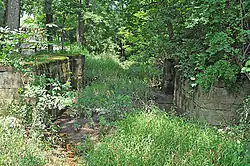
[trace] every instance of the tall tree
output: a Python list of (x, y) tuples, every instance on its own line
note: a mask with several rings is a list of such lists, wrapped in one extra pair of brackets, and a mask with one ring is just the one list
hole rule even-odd
[(49, 42), (48, 47), (48, 51), (53, 51), (53, 45), (51, 43), (53, 40), (53, 25), (52, 27), (53, 20), (52, 5), (52, 0), (45, 0), (45, 8), (46, 18), (45, 25), (46, 23), (47, 37), (47, 41)]
[(4, 24), (4, 20), (5, 10), (5, 6), (3, 1), (1, 0), (0, 1), (0, 26), (3, 26)]
[(83, 45), (85, 43), (84, 30), (84, 22), (82, 14), (83, 12), (82, 8), (83, 4), (82, 5), (82, 0), (79, 0), (79, 8), (78, 12), (77, 27), (77, 41), (79, 45)]
[(18, 30), (20, 26), (20, 0), (8, 0), (7, 13), (7, 25), (10, 29), (11, 30), (17, 29)]
[(91, 5), (92, 8), (90, 9), (93, 11), (95, 11), (95, 0), (92, 0)]

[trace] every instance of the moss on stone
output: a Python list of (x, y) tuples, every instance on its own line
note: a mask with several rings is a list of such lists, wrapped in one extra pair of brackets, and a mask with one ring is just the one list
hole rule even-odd
[(79, 56), (83, 56), (79, 54), (64, 54), (60, 53), (62, 54), (43, 54), (35, 55), (32, 57), (31, 57), (29, 61), (25, 61), (24, 64), (23, 62), (24, 66), (38, 65), (52, 63), (59, 61), (64, 61), (69, 59), (69, 57)]

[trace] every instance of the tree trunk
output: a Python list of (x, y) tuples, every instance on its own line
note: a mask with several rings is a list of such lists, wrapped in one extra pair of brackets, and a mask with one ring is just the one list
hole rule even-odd
[(6, 19), (5, 15), (6, 11), (6, 5), (7, 7), (6, 0), (4, 3), (6, 4), (0, 5), (0, 26), (5, 26), (4, 24), (5, 22), (5, 17)]
[(77, 34), (77, 41), (79, 45), (83, 45), (84, 44), (84, 40), (83, 29), (84, 26), (81, 14), (78, 15), (78, 19)]
[(92, 0), (92, 10), (94, 13), (95, 9), (95, 0)]
[[(84, 33), (83, 35), (84, 31), (83, 33), (84, 24), (84, 21), (82, 15), (82, 11), (81, 7), (78, 9), (80, 9), (78, 15), (77, 31), (77, 41), (79, 45), (83, 45), (85, 42)], [(80, 0), (79, 2), (80, 7), (82, 5), (82, 0)]]
[(230, 0), (226, 0), (226, 8), (229, 9), (230, 7)]
[(50, 25), (53, 21), (52, 6), (52, 0), (45, 0), (45, 7), (46, 19), (45, 24), (46, 22), (46, 27), (47, 41), (49, 42), (48, 47), (48, 51), (53, 51), (53, 46), (50, 42), (54, 41), (53, 40), (53, 28), (52, 26), (48, 26), (49, 23)]
[(65, 15), (63, 15), (62, 29), (61, 40), (61, 42), (62, 46), (61, 44), (62, 48), (62, 52), (64, 52), (64, 30), (66, 19)]
[(8, 4), (8, 0), (5, 0), (4, 5), (5, 3), (5, 8), (3, 20), (3, 26), (6, 26), (7, 24), (7, 18)]
[(89, 9), (89, 0), (86, 0), (86, 9)]
[(119, 47), (120, 55), (120, 59), (123, 60), (127, 60), (127, 59), (125, 55), (125, 49), (124, 49), (122, 40), (120, 40)]
[[(83, 33), (87, 34), (86, 33), (88, 32), (88, 28), (90, 27), (88, 27), (91, 21), (89, 19), (85, 19), (87, 20), (83, 20), (85, 21), (84, 24)], [(86, 12), (91, 11), (90, 5), (90, 1), (88, 0), (86, 0), (86, 4), (85, 2), (86, 6), (85, 12), (86, 11), (88, 11)], [(85, 44), (87, 44), (86, 37), (85, 39)]]
[(11, 29), (9, 30), (14, 30), (14, 29), (18, 30), (20, 26), (20, 0), (8, 0), (7, 19), (7, 26)]
[(171, 22), (169, 23), (168, 24), (168, 30), (169, 36), (169, 40), (173, 40), (174, 38), (173, 26)]

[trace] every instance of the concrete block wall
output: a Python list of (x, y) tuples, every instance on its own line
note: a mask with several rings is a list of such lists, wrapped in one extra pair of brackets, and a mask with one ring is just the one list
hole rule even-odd
[[(33, 67), (33, 73), (36, 75), (41, 75), (43, 74), (51, 78), (56, 78), (60, 80), (60, 81), (64, 83), (69, 80), (71, 82), (73, 89), (77, 89), (78, 90), (84, 87), (84, 69), (85, 57), (80, 55), (79, 56), (73, 55), (75, 56), (69, 56), (65, 58), (62, 60), (57, 60), (45, 63), (38, 64), (37, 67)], [(0, 113), (6, 109), (9, 105), (10, 104), (14, 102), (17, 102), (19, 98), (18, 89), (19, 88), (23, 87), (24, 85), (27, 81), (27, 77), (25, 77), (23, 73), (17, 72), (12, 68), (7, 66), (0, 66)]]
[(194, 107), (188, 108), (191, 112), (191, 116), (204, 120), (212, 124), (217, 125), (225, 124), (231, 122), (233, 122), (236, 117), (236, 119), (238, 118), (237, 111), (238, 110), (242, 107), (243, 100), (250, 94), (250, 82), (247, 80), (245, 80), (240, 87), (236, 90), (232, 92), (231, 92), (227, 89), (225, 87), (217, 86), (212, 86), (210, 90), (208, 91), (204, 91), (200, 86), (195, 92), (193, 98)]
[[(224, 87), (218, 84), (211, 87), (211, 89), (207, 91), (199, 87), (195, 88), (191, 88), (187, 80), (185, 80), (181, 72), (176, 71), (173, 75), (174, 84), (173, 89), (174, 93), (173, 94), (173, 103), (176, 109), (176, 112), (180, 115), (185, 115), (194, 119), (202, 121), (205, 121), (214, 125), (223, 125), (232, 122), (237, 116), (236, 112), (242, 105), (243, 101), (250, 93), (250, 81), (246, 80), (242, 82), (238, 82), (239, 86), (235, 91), (231, 92)], [(166, 63), (167, 66), (169, 63)], [(167, 76), (164, 77), (167, 78)]]
[(21, 74), (13, 71), (14, 70), (10, 67), (9, 67), (4, 66), (0, 67), (0, 112), (1, 110), (1, 109), (5, 109), (10, 103), (18, 99), (18, 89), (22, 84)]

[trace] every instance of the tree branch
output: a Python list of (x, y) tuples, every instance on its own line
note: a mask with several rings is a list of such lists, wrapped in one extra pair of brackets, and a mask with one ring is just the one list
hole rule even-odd
[(244, 59), (250, 47), (250, 42), (247, 47), (244, 51), (243, 54)]

